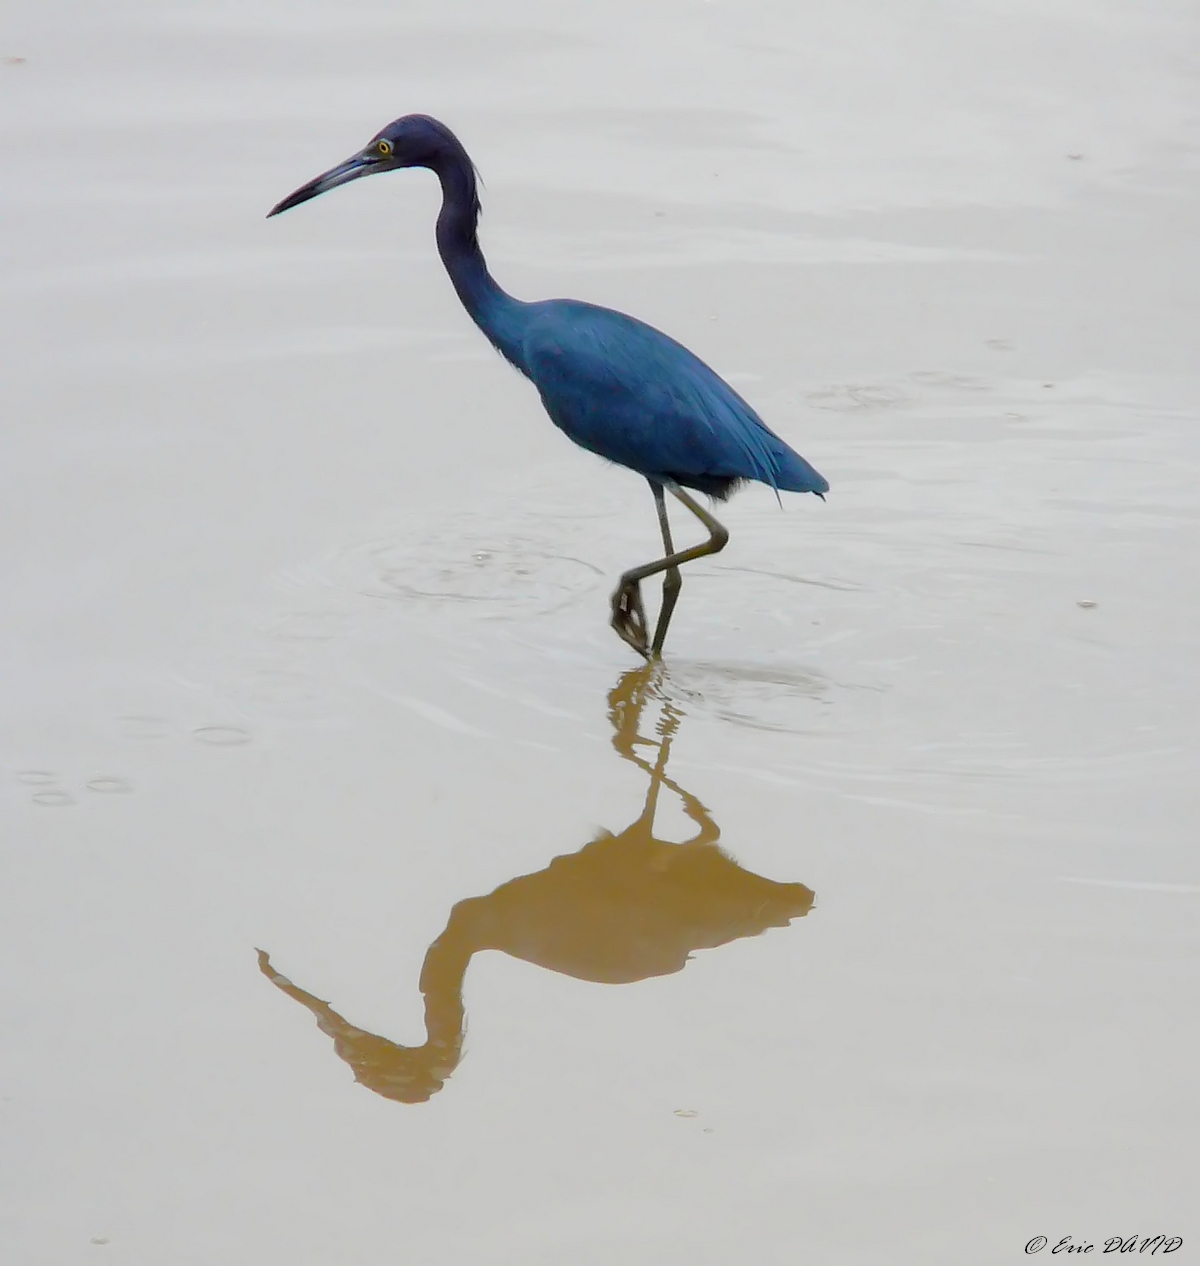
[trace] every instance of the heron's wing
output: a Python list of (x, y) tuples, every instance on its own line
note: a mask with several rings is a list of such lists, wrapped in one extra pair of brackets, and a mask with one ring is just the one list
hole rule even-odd
[(822, 477), (763, 424), (751, 407), (711, 369), (681, 345), (655, 329), (623, 314), (570, 301), (553, 301), (541, 307), (529, 326), (523, 351), (526, 367), (553, 421), (576, 443), (606, 458), (650, 476), (758, 480), (780, 489), (823, 492), (828, 486)]

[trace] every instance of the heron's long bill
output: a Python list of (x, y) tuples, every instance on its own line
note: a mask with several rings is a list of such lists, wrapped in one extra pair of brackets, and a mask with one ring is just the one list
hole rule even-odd
[(294, 207), (332, 189), (369, 173), (375, 169), (375, 164), (369, 156), (360, 153), (300, 187), (277, 204), (268, 214), (269, 218)]

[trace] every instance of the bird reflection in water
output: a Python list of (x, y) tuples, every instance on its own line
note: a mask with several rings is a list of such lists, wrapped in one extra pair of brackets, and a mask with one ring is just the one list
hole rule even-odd
[[(406, 1103), (424, 1102), (441, 1089), (461, 1060), (465, 1027), (462, 985), (472, 955), (492, 949), (563, 974), (593, 982), (623, 984), (682, 971), (693, 950), (709, 949), (789, 923), (809, 912), (815, 894), (801, 883), (778, 883), (744, 870), (718, 847), (719, 829), (702, 803), (665, 773), (671, 745), (683, 714), (655, 690), (665, 669), (654, 663), (624, 674), (608, 697), (615, 751), (650, 775), (650, 784), (641, 816), (617, 836), (606, 831), (575, 853), (555, 858), (544, 870), (510, 880), (487, 896), (468, 898), (454, 905), (447, 926), (427, 951), (418, 985), (425, 1000), (426, 1043), (410, 1048), (359, 1028), (274, 969), (266, 952), (259, 951), (259, 968), (277, 987), (310, 1010), (360, 1084), (387, 1098)], [(657, 839), (653, 828), (661, 790), (676, 795), (697, 833), (683, 844)], [(656, 739), (645, 738), (637, 731), (641, 715), (651, 696), (662, 704)], [(638, 749), (656, 749), (652, 764)]]

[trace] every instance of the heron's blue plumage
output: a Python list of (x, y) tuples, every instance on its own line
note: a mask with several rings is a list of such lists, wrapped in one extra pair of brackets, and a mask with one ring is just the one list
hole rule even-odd
[(571, 300), (552, 300), (527, 306), (519, 366), (534, 383), (552, 420), (570, 438), (584, 448), (655, 480), (669, 480), (718, 496), (726, 496), (739, 481), (756, 480), (780, 490), (823, 493), (829, 488), (823, 477), (770, 430), (744, 400), (698, 357), (658, 330), (619, 312)]

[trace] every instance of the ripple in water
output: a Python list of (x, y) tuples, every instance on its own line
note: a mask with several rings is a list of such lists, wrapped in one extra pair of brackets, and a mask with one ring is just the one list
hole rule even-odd
[(247, 744), (252, 741), (252, 736), (247, 730), (233, 726), (203, 726), (192, 731), (194, 739), (205, 744), (217, 746), (234, 746)]
[(809, 393), (808, 400), (816, 408), (841, 412), (902, 406), (913, 402), (910, 394), (895, 386), (882, 384), (840, 384)]
[(101, 794), (127, 794), (133, 790), (132, 785), (126, 780), (122, 778), (105, 776), (92, 779), (87, 783), (87, 787), (90, 791)]
[(680, 663), (676, 661), (658, 682), (657, 692), (664, 701), (674, 703), (687, 713), (706, 712), (723, 720), (749, 728), (780, 732), (805, 733), (812, 730), (821, 703), (829, 692), (829, 682), (819, 674), (780, 666), (725, 664), (710, 662)]
[(592, 587), (602, 574), (599, 568), (580, 559), (552, 552), (536, 542), (516, 538), (494, 543), (442, 536), (435, 538), (379, 541), (363, 547), (342, 559), (353, 570), (355, 587), (368, 596), (435, 604), (473, 603), (486, 607), (489, 615), (500, 618), (532, 611), (544, 613), (568, 603)]
[(67, 791), (55, 789), (38, 792), (31, 797), (33, 803), (43, 807), (68, 807), (75, 803), (74, 799)]
[(165, 739), (171, 735), (172, 728), (171, 722), (166, 718), (148, 715), (126, 715), (117, 719), (119, 737), (140, 741)]

